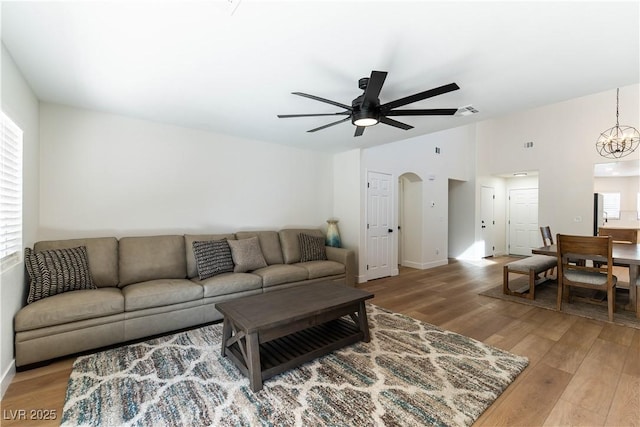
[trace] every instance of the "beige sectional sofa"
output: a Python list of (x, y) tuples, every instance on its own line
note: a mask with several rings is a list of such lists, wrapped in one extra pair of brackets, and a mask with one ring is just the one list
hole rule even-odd
[[(278, 231), (250, 231), (225, 234), (169, 235), (114, 238), (110, 237), (77, 239), (36, 242), (33, 252), (86, 246), (89, 269), (97, 289), (77, 290), (49, 296), (31, 303), (22, 308), (15, 317), (15, 366), (20, 367), (54, 358), (190, 327), (222, 319), (215, 307), (215, 303), (239, 297), (322, 281), (329, 281), (355, 286), (355, 256), (354, 251), (326, 246), (327, 260), (300, 262), (301, 257), (298, 237), (300, 233), (322, 236), (322, 231), (315, 229), (285, 229)], [(267, 266), (246, 272), (226, 272), (200, 281), (192, 245), (194, 241), (246, 239), (257, 236)]]

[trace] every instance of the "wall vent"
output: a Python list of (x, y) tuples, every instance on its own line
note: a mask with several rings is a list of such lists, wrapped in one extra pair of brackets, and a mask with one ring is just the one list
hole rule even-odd
[(533, 142), (525, 142), (524, 144), (524, 148), (533, 148), (534, 144)]
[(471, 105), (466, 105), (468, 106), (461, 107), (457, 110), (456, 115), (461, 116), (466, 116), (478, 113), (479, 111)]

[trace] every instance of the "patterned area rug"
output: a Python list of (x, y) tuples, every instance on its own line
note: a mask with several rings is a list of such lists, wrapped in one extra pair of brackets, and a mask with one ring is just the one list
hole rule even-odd
[(410, 426), (415, 425), (470, 426), (528, 364), (528, 360), (463, 336), (369, 304), (367, 308), (372, 338), (371, 342), (354, 344), (265, 381), (263, 389), (255, 394), (250, 390), (248, 381), (229, 360), (220, 356), (221, 323), (77, 358), (69, 381), (61, 425), (70, 426), (279, 426)]
[[(606, 293), (587, 289), (573, 288), (572, 293), (582, 299), (577, 298), (570, 303), (562, 303), (562, 312), (600, 321), (608, 322), (608, 315), (606, 297)], [(554, 279), (536, 286), (535, 300), (502, 294), (502, 284), (479, 294), (481, 295), (524, 304), (555, 311), (557, 300), (557, 283)], [(614, 314), (614, 319), (613, 323), (640, 329), (640, 321), (633, 311), (624, 309), (630, 302), (628, 289), (617, 289), (616, 296), (616, 304), (617, 310)], [(527, 281), (517, 278), (510, 281), (510, 289), (514, 290), (520, 287), (529, 289)]]

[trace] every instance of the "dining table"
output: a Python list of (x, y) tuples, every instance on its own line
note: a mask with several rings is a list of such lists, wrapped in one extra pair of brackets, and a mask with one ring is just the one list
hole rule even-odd
[[(627, 266), (629, 270), (629, 290), (630, 300), (629, 309), (636, 312), (636, 318), (640, 318), (640, 283), (638, 281), (640, 266), (640, 244), (617, 243), (613, 243), (612, 256), (614, 264), (621, 266)], [(554, 244), (532, 249), (532, 253), (553, 256), (557, 256), (557, 245)]]

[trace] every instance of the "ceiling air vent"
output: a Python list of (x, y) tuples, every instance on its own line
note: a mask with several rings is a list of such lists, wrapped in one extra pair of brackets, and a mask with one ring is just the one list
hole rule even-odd
[(458, 109), (455, 115), (460, 116), (466, 116), (478, 113), (479, 111), (476, 109), (471, 105), (466, 105), (468, 106), (461, 107)]

